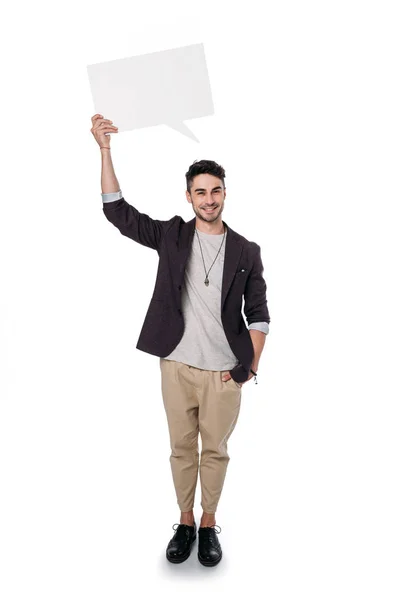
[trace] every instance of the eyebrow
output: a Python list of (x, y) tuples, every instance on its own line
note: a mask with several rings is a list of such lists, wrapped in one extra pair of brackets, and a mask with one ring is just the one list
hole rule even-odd
[[(222, 190), (222, 186), (216, 186), (218, 187), (214, 187), (211, 191), (220, 190)], [(196, 188), (194, 191), (196, 192), (201, 191), (206, 191), (205, 188)]]

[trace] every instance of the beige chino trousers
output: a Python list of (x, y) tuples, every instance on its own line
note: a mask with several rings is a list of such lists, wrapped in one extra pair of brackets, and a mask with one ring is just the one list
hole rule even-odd
[[(242, 387), (232, 379), (225, 382), (221, 377), (229, 371), (215, 371), (199, 369), (180, 362), (160, 358), (162, 395), (168, 423), (171, 450), (170, 461), (173, 480), (179, 507), (182, 512), (189, 512), (194, 508), (195, 493), (199, 471), (201, 484), (201, 506), (206, 513), (215, 514), (220, 497), (230, 458), (227, 451), (227, 442), (236, 425), (240, 410)], [(199, 457), (198, 436), (200, 432), (202, 447), (200, 462)]]

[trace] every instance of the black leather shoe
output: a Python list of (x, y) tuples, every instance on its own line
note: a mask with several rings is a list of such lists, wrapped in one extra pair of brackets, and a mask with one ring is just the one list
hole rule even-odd
[[(195, 521), (193, 526), (191, 526), (184, 524), (174, 524), (173, 528), (175, 533), (169, 542), (166, 551), (166, 558), (173, 563), (180, 563), (186, 560), (190, 555), (192, 546), (196, 538), (196, 524)], [(178, 527), (175, 529), (175, 525)]]
[(215, 526), (210, 527), (199, 527), (198, 532), (199, 536), (198, 553), (198, 559), (203, 566), (214, 566), (219, 563), (222, 557), (222, 549), (216, 534), (220, 534), (221, 530), (218, 532), (214, 529)]

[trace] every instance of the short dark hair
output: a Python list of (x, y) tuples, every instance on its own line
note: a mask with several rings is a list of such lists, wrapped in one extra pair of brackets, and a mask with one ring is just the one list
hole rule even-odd
[(192, 164), (186, 174), (187, 190), (190, 194), (190, 189), (193, 182), (194, 177), (200, 174), (204, 174), (205, 173), (210, 174), (221, 179), (223, 183), (223, 188), (225, 188), (225, 171), (223, 167), (214, 161), (210, 160), (200, 160), (192, 163)]

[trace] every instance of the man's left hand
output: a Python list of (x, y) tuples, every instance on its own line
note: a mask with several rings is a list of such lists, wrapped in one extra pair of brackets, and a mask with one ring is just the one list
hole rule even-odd
[[(248, 379), (245, 382), (237, 384), (240, 385), (242, 388), (242, 385), (254, 377), (254, 375), (250, 372)], [(229, 373), (225, 375), (222, 378), (223, 381), (227, 381), (232, 378), (231, 377)]]

